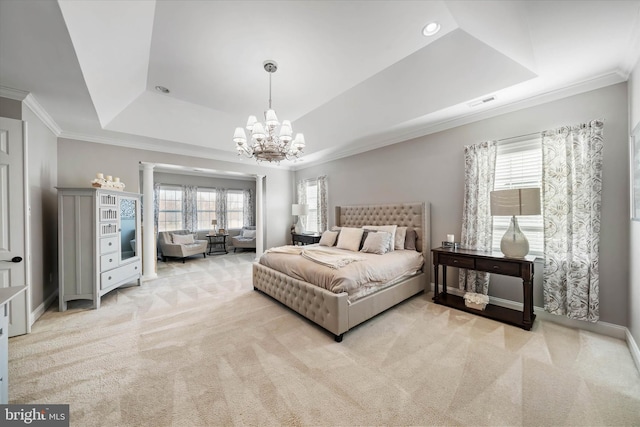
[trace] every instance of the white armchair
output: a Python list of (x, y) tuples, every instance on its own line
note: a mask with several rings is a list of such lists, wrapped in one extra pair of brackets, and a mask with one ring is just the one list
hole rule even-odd
[(231, 236), (231, 244), (234, 248), (234, 252), (236, 252), (238, 248), (247, 249), (256, 249), (256, 226), (247, 226), (242, 228), (239, 232), (239, 234)]
[(158, 247), (160, 250), (163, 262), (168, 257), (174, 257), (181, 258), (184, 264), (186, 257), (202, 253), (206, 259), (206, 253), (208, 242), (207, 240), (196, 240), (193, 233), (192, 233), (187, 230), (177, 230), (173, 231), (158, 232)]

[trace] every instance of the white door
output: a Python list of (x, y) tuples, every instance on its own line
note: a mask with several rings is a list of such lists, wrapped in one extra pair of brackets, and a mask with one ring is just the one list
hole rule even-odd
[[(21, 286), (27, 285), (26, 280), (25, 225), (26, 219), (25, 208), (24, 163), (24, 152), (23, 123), (19, 120), (0, 118), (0, 287)], [(9, 336), (26, 334), (30, 326), (28, 320), (30, 291), (27, 287), (27, 292), (23, 292), (10, 302), (9, 323)]]

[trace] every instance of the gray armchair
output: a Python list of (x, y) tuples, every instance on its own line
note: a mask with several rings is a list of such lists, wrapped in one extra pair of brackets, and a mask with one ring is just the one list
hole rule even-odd
[(186, 243), (174, 242), (173, 234), (174, 235), (184, 236), (195, 235), (187, 230), (177, 230), (173, 231), (164, 231), (158, 233), (158, 246), (163, 261), (165, 261), (167, 257), (173, 257), (182, 258), (184, 264), (186, 257), (202, 253), (206, 259), (206, 252), (208, 244), (208, 240), (195, 240), (195, 236), (193, 242), (194, 243)]
[(231, 244), (234, 248), (234, 253), (238, 248), (245, 249), (256, 249), (256, 226), (247, 226), (242, 228), (239, 232), (239, 234), (230, 236)]

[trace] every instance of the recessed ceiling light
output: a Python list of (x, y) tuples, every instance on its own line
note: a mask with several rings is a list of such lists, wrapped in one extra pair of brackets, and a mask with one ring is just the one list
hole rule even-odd
[(160, 92), (166, 94), (167, 94), (171, 91), (169, 89), (163, 86), (155, 86), (155, 89)]
[(435, 22), (432, 22), (428, 24), (423, 28), (422, 32), (424, 36), (430, 36), (434, 35), (439, 31), (441, 27), (439, 23)]

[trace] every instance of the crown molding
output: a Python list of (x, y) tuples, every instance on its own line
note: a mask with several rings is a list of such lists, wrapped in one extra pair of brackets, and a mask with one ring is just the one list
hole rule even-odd
[(42, 106), (37, 100), (34, 95), (30, 93), (26, 97), (23, 102), (51, 131), (55, 136), (59, 137), (62, 132), (61, 128)]
[(32, 93), (4, 86), (0, 86), (0, 97), (11, 99), (23, 102), (51, 131), (55, 136), (59, 136), (61, 134), (62, 130), (55, 121), (42, 106)]
[(294, 172), (300, 170), (381, 148), (402, 142), (451, 129), (468, 124), (558, 100), (623, 82), (628, 80), (620, 70), (617, 70), (555, 90), (538, 94), (525, 99), (516, 101), (478, 112), (471, 113), (451, 119), (423, 125), (419, 125), (405, 131), (369, 140), (365, 144), (352, 146), (353, 148), (337, 151), (321, 158), (293, 168)]
[(29, 94), (29, 92), (24, 91), (17, 89), (15, 89), (0, 85), (0, 97), (2, 97), (19, 101), (23, 101)]
[[(250, 159), (240, 158), (236, 154), (210, 148), (169, 141), (156, 140), (152, 141), (130, 140), (126, 140), (110, 137), (64, 131), (57, 137), (67, 139), (84, 141), (127, 148), (179, 155), (195, 157), (246, 165)], [(256, 166), (288, 170), (293, 170), (290, 166), (281, 164), (282, 165), (256, 163)]]

